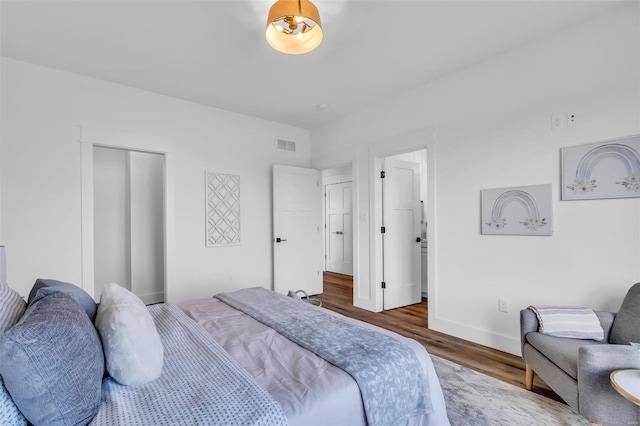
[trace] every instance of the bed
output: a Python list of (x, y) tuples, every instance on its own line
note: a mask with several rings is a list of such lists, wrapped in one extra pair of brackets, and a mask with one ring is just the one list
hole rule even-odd
[[(239, 305), (248, 305), (247, 313), (232, 300), (224, 300), (225, 295), (173, 304), (161, 304), (147, 307), (164, 347), (164, 362), (161, 375), (150, 383), (134, 386), (125, 386), (106, 376), (99, 388), (100, 398), (96, 413), (86, 422), (96, 426), (119, 424), (152, 425), (200, 424), (311, 425), (361, 425), (394, 424), (444, 426), (449, 425), (444, 400), (437, 376), (428, 353), (419, 343), (394, 333), (261, 288), (229, 293)], [(347, 372), (312, 352), (304, 339), (327, 341), (322, 331), (337, 324), (341, 329), (329, 333), (341, 335), (341, 330), (350, 330), (338, 340), (345, 340), (346, 335), (370, 335), (378, 341), (395, 344), (409, 351), (417, 364), (394, 365), (390, 356), (381, 355), (393, 375), (401, 376), (399, 385), (375, 384), (373, 391), (367, 390), (372, 385), (362, 381), (362, 374), (376, 380), (386, 374), (376, 366), (363, 368), (363, 372)], [(407, 416), (401, 422), (371, 415), (377, 409), (382, 415), (403, 404), (412, 404), (414, 389), (392, 389), (416, 379), (427, 383), (428, 407), (421, 406), (418, 415)], [(303, 331), (303, 341), (296, 341), (295, 330), (286, 329), (278, 332), (254, 311), (271, 307), (277, 312), (298, 310), (304, 316), (310, 315), (315, 325), (285, 318), (284, 322)], [(338, 365), (343, 361), (332, 359), (331, 351), (342, 352), (332, 343), (318, 351)], [(362, 397), (382, 392), (378, 397)], [(356, 343), (357, 348), (363, 345), (361, 340)], [(66, 424), (62, 421), (46, 424)], [(351, 352), (344, 359), (353, 358)]]

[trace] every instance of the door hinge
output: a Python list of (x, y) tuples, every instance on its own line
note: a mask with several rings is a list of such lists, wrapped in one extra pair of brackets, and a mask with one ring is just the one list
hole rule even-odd
[(381, 288), (385, 289), (386, 287), (386, 282), (382, 281), (381, 284)]
[(383, 234), (387, 233), (386, 232), (386, 227), (382, 226), (381, 229), (380, 233), (381, 232)]
[(380, 178), (384, 179), (385, 177), (385, 171), (383, 170), (381, 171), (380, 172)]

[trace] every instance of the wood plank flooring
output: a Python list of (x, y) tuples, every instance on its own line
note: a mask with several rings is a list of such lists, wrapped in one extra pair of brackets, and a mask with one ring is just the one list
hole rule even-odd
[[(431, 330), (427, 329), (427, 304), (425, 299), (419, 304), (376, 313), (364, 310), (353, 306), (353, 282), (351, 276), (343, 275), (330, 272), (324, 272), (324, 293), (315, 297), (322, 299), (323, 307), (340, 313), (393, 331), (404, 336), (415, 339), (423, 345), (429, 353), (446, 359), (514, 385), (523, 388), (525, 376), (524, 363), (520, 357), (461, 339)], [(547, 385), (536, 376), (534, 380), (534, 392), (557, 400), (562, 401)]]

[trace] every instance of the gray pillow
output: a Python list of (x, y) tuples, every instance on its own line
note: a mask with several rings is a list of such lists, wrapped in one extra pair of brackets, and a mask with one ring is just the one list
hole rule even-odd
[(98, 411), (101, 395), (101, 384), (104, 372), (104, 359), (101, 343), (96, 330), (83, 308), (65, 293), (43, 288), (17, 324), (0, 335), (0, 364), (5, 385), (22, 414), (32, 423), (38, 425), (87, 425)]
[(627, 345), (631, 342), (640, 342), (640, 283), (636, 283), (630, 289), (625, 297), (619, 311), (614, 318), (609, 340), (613, 344), (622, 344)]
[(83, 307), (92, 322), (95, 320), (97, 309), (96, 303), (90, 295), (81, 288), (73, 284), (50, 279), (43, 279), (39, 278), (36, 281), (30, 292), (28, 299), (28, 303), (30, 306), (39, 289), (45, 287), (52, 288), (64, 293), (73, 298), (79, 305)]

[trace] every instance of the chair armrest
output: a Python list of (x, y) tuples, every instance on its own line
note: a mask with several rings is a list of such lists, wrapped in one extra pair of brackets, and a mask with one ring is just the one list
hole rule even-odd
[(640, 351), (629, 345), (592, 345), (580, 347), (578, 357), (578, 385), (579, 411), (589, 422), (601, 424), (633, 424), (629, 421), (637, 421), (640, 408), (629, 402), (612, 387), (610, 381), (610, 374), (613, 370), (625, 368), (640, 369)]
[(520, 326), (521, 348), (521, 353), (524, 358), (524, 345), (526, 341), (526, 335), (530, 332), (537, 332), (539, 328), (539, 323), (536, 314), (532, 310), (527, 308), (520, 311)]

